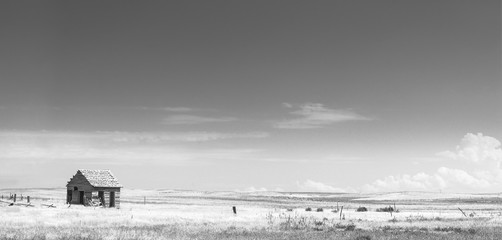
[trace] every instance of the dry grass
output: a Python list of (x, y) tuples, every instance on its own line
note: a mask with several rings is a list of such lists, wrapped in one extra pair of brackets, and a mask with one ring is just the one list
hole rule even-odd
[[(400, 212), (392, 215), (386, 212), (376, 212), (375, 209), (389, 203), (383, 201), (363, 202), (369, 207), (367, 212), (356, 212), (362, 202), (342, 196), (334, 200), (334, 196), (284, 196), (275, 194), (233, 193), (172, 192), (137, 190), (123, 191), (121, 209), (109, 209), (86, 207), (73, 205), (69, 208), (64, 204), (65, 190), (47, 190), (33, 189), (22, 193), (26, 196), (31, 194), (34, 207), (10, 206), (0, 203), (0, 239), (352, 239), (366, 240), (371, 239), (502, 239), (502, 218), (497, 204), (490, 202), (465, 201), (459, 200), (454, 205), (440, 201), (432, 201), (426, 202), (413, 200), (398, 203)], [(344, 206), (345, 220), (339, 220), (339, 214), (331, 211), (337, 201)], [(474, 217), (464, 217), (455, 207), (460, 206), (468, 213), (475, 212)], [(325, 211), (304, 211), (308, 205)], [(42, 207), (42, 203), (54, 203), (58, 208)], [(238, 215), (233, 214), (231, 206), (237, 206)], [(0, 194), (8, 195), (9, 190), (0, 190)], [(148, 204), (143, 205), (143, 200), (146, 195)]]

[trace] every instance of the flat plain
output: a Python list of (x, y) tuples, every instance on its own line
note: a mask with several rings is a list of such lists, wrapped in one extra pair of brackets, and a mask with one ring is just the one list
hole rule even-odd
[[(121, 201), (119, 209), (65, 204), (66, 189), (0, 189), (0, 239), (356, 239), (360, 240), (377, 239), (502, 239), (502, 198), (500, 194), (475, 194), (414, 192), (379, 193), (375, 194), (341, 193), (250, 192), (215, 192), (159, 189), (153, 190), (123, 189), (121, 193)], [(8, 206), (13, 202), (9, 197), (15, 193), (17, 201), (14, 205)], [(27, 196), (30, 196), (30, 203), (27, 207)], [(236, 206), (237, 214), (231, 209)]]

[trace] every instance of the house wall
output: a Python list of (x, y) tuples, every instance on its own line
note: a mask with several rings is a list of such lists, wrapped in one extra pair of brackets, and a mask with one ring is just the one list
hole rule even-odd
[(104, 207), (109, 207), (110, 201), (110, 193), (109, 191), (105, 191), (104, 194), (105, 202)]
[[(84, 197), (91, 199), (95, 202), (100, 202), (99, 191), (103, 191), (103, 200), (104, 198), (103, 206), (108, 208), (110, 205), (110, 192), (115, 192), (115, 208), (120, 208), (120, 188), (116, 187), (93, 187), (81, 173), (77, 172), (70, 180), (67, 185), (67, 189), (72, 191), (71, 198), (71, 204), (85, 204), (85, 199), (83, 203), (80, 203), (80, 191), (84, 191)], [(77, 190), (74, 190), (76, 186)]]
[(110, 188), (102, 187), (98, 187), (94, 189), (94, 192), (95, 190), (97, 195), (99, 191), (103, 191), (104, 199), (104, 201), (103, 206), (107, 208), (110, 207), (110, 192), (115, 192), (115, 208), (120, 208), (120, 188)]
[[(85, 177), (79, 172), (76, 173), (70, 180), (67, 185), (67, 189), (72, 191), (72, 195), (71, 203), (74, 204), (85, 204), (85, 198), (91, 198), (92, 196), (92, 192), (94, 191), (94, 187), (92, 187)], [(80, 203), (80, 191), (84, 191), (84, 202)], [(75, 187), (77, 188), (75, 191)]]
[(120, 208), (120, 188), (119, 191), (115, 192), (115, 208)]
[[(84, 191), (84, 197), (86, 198), (90, 198), (92, 197), (92, 193), (94, 189), (92, 186), (85, 186), (81, 185), (83, 186), (69, 186), (68, 185), (67, 190), (71, 190), (72, 192), (71, 204), (82, 204), (84, 203), (80, 203), (80, 191)], [(75, 190), (75, 187), (77, 187), (77, 190)]]

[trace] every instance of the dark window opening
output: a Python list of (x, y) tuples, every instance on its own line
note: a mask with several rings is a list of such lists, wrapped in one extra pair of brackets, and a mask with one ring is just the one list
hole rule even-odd
[(115, 207), (115, 192), (110, 192), (110, 207)]

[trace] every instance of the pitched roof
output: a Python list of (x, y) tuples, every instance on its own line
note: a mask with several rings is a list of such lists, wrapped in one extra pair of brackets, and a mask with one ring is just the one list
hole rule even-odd
[(81, 169), (77, 171), (77, 175), (79, 171), (87, 180), (93, 187), (123, 187), (118, 181), (115, 177), (110, 170), (91, 170)]

